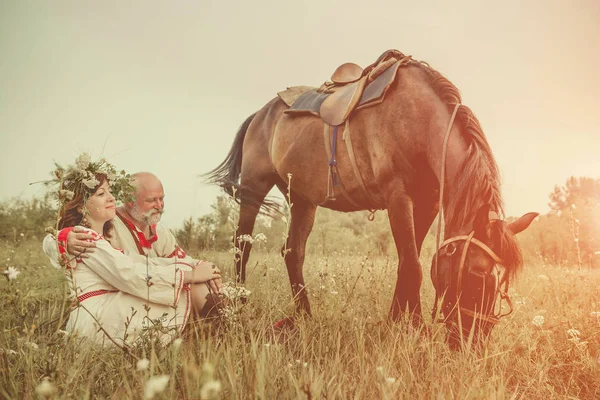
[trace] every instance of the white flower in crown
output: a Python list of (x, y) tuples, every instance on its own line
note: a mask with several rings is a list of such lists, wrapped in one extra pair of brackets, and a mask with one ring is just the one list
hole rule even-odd
[(108, 171), (105, 173), (110, 185), (112, 185), (115, 180), (116, 182), (117, 176), (117, 175), (111, 171)]
[(90, 189), (93, 189), (101, 183), (94, 177), (90, 177), (92, 178), (84, 179), (83, 178), (82, 183), (87, 187)]
[(85, 171), (91, 162), (91, 156), (87, 153), (83, 153), (75, 159), (75, 167), (78, 171), (82, 172)]

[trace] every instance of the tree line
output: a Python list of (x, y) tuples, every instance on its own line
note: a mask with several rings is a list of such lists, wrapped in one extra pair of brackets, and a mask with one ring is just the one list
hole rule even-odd
[[(549, 195), (550, 212), (539, 217), (532, 226), (518, 237), (527, 261), (559, 265), (600, 267), (600, 180), (586, 177), (571, 177), (562, 185), (557, 185)], [(355, 253), (395, 256), (395, 249), (386, 212), (378, 210), (373, 221), (367, 221), (368, 212), (341, 213), (319, 208), (317, 212), (315, 224), (307, 245), (307, 251), (314, 254)], [(229, 197), (222, 195), (215, 199), (210, 212), (196, 219), (190, 218), (183, 222), (183, 226), (173, 231), (183, 248), (195, 252), (210, 250), (232, 250), (236, 230), (238, 207)], [(23, 199), (13, 199), (0, 203), (0, 239), (7, 241), (23, 236), (41, 240), (45, 234), (45, 229), (56, 225), (57, 202), (50, 194), (43, 198)], [(282, 205), (282, 213), (274, 216), (258, 215), (253, 236), (261, 233), (264, 237), (257, 246), (269, 250), (280, 250), (283, 246), (288, 225), (286, 205)], [(435, 248), (435, 225), (425, 241), (423, 248), (424, 257), (432, 256)]]

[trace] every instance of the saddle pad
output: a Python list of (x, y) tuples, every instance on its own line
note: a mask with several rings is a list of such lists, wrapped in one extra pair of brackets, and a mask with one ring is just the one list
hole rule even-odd
[[(385, 93), (386, 89), (388, 88), (395, 78), (397, 70), (401, 63), (400, 60), (387, 69), (367, 86), (364, 90), (356, 109), (363, 108), (377, 103)], [(318, 116), (320, 115), (320, 107), (324, 100), (332, 94), (330, 93), (319, 93), (314, 89), (304, 93), (294, 101), (290, 108), (283, 112), (290, 114), (312, 114)]]
[(307, 92), (316, 89), (315, 87), (307, 86), (295, 86), (291, 87), (288, 87), (285, 91), (281, 91), (277, 93), (278, 97), (289, 107), (302, 95)]
[(314, 89), (303, 94), (294, 102), (290, 108), (284, 111), (284, 113), (295, 114), (313, 114), (319, 117), (320, 113), (319, 112), (321, 105), (326, 98), (330, 96), (330, 93), (319, 93)]

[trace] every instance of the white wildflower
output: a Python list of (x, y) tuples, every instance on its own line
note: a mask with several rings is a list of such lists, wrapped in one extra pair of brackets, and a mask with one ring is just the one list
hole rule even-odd
[(242, 253), (242, 252), (239, 248), (235, 247), (234, 247), (230, 249), (230, 252), (237, 255), (241, 255)]
[(0, 350), (0, 354), (6, 354), (13, 355), (17, 355), (18, 353), (17, 351), (10, 349), (5, 349), (7, 350), (1, 349)]
[(259, 233), (255, 235), (254, 240), (258, 242), (266, 242), (267, 240), (266, 236), (262, 233)]
[(600, 251), (597, 251), (593, 254), (596, 255), (600, 255)]
[(20, 233), (20, 237), (24, 237), (25, 236), (24, 233)]
[(378, 366), (377, 368), (376, 366), (376, 370), (377, 374), (382, 375), (383, 377), (384, 373), (384, 368), (382, 366)]
[(55, 394), (56, 390), (56, 387), (50, 382), (48, 377), (45, 377), (42, 381), (41, 383), (36, 386), (35, 391), (38, 395), (44, 398), (50, 397)]
[(567, 329), (567, 334), (570, 338), (574, 338), (575, 337), (579, 338), (580, 335), (580, 331), (576, 329), (569, 329), (568, 331)]
[(247, 234), (246, 234), (238, 237), (239, 242), (247, 242), (251, 244), (255, 241), (254, 240), (251, 235)]
[(158, 394), (165, 390), (168, 383), (170, 377), (167, 375), (160, 375), (152, 377), (147, 381), (145, 385), (144, 396), (145, 399), (152, 399)]
[(8, 269), (4, 271), (3, 272), (4, 275), (6, 275), (8, 280), (10, 281), (16, 279), (17, 277), (20, 273), (15, 267), (8, 267)]
[(336, 291), (331, 291), (330, 293), (333, 295), (337, 295), (339, 293)]
[(150, 362), (148, 359), (144, 358), (139, 360), (138, 360), (136, 364), (136, 370), (139, 371), (143, 371), (147, 370), (150, 364)]
[(39, 348), (39, 347), (36, 343), (32, 342), (24, 342), (24, 346), (29, 348), (33, 350), (38, 350)]
[(71, 335), (69, 334), (71, 333), (65, 330), (58, 330), (57, 333), (61, 334), (65, 336)]
[(543, 326), (544, 322), (544, 316), (540, 315), (538, 315), (533, 318), (532, 323), (535, 326), (539, 327)]
[(178, 350), (182, 343), (182, 338), (178, 338), (174, 340), (173, 339), (172, 346), (174, 350)]
[(247, 289), (240, 285), (236, 286), (228, 282), (222, 287), (221, 292), (223, 295), (230, 299), (236, 299), (240, 298), (244, 299), (251, 295), (251, 291)]
[(391, 384), (395, 383), (396, 381), (396, 379), (392, 377), (387, 377), (386, 379), (386, 383)]
[(210, 400), (219, 398), (221, 390), (221, 382), (214, 380), (210, 380), (203, 385), (200, 391), (200, 395), (201, 399), (205, 399)]
[(75, 161), (75, 165), (77, 170), (81, 172), (85, 170), (89, 165), (91, 161), (91, 156), (87, 153), (82, 153)]
[(549, 281), (549, 277), (543, 274), (539, 274), (541, 275), (538, 275), (538, 279), (545, 281)]
[(82, 183), (87, 187), (90, 189), (94, 189), (101, 183), (94, 177), (90, 177), (92, 178), (84, 179), (83, 178)]
[(600, 318), (600, 311), (594, 311), (590, 313), (591, 318), (592, 317), (595, 317)]

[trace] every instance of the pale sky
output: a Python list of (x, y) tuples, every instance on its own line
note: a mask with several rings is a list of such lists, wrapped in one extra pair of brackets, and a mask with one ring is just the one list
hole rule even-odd
[(167, 194), (164, 221), (172, 229), (181, 226), (184, 218), (205, 215), (219, 190), (202, 184), (196, 175), (211, 170), (224, 159), (241, 122), (289, 85), (321, 85), (340, 63), (351, 61), (366, 67), (385, 50), (394, 48), (426, 62), (449, 78), (461, 90), (463, 101), (479, 118), (503, 175), (503, 193), (508, 216), (532, 211), (547, 212), (548, 196), (555, 184), (563, 184), (570, 175), (600, 178), (600, 0), (420, 1), (309, 0), (305, 1), (258, 0), (246, 1), (50, 1), (0, 0), (0, 201), (17, 196), (28, 198), (45, 191), (42, 185), (29, 186), (30, 182), (48, 179), (54, 161), (69, 165), (82, 150), (97, 158), (104, 155), (121, 170), (155, 172), (163, 181)]

